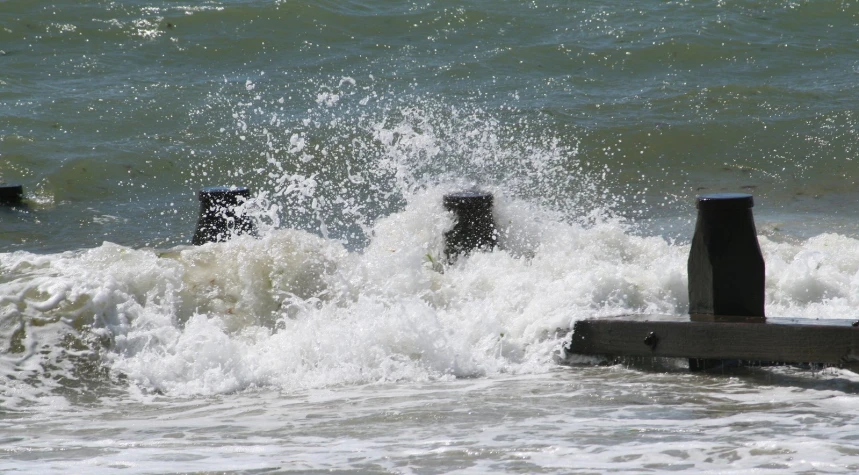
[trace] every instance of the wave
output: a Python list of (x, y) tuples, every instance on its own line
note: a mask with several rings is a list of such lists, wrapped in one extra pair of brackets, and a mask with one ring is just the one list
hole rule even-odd
[[(497, 190), (495, 217), (501, 232), (500, 249), (443, 264), (443, 233), (453, 223), (441, 205), (442, 187), (410, 195), (404, 210), (377, 221), (367, 248), (350, 252), (338, 241), (295, 230), (275, 230), (260, 238), (239, 237), (230, 242), (161, 250), (128, 248), (108, 243), (90, 250), (49, 255), (18, 252), (0, 255), (4, 376), (45, 388), (60, 371), (63, 379), (91, 385), (93, 379), (174, 395), (226, 393), (263, 387), (289, 390), (399, 381), (424, 381), (514, 373), (544, 372), (554, 365), (560, 347), (576, 319), (627, 313), (685, 313), (687, 307), (685, 266), (688, 246), (638, 234), (615, 219), (588, 225), (576, 224)], [(842, 319), (854, 315), (859, 287), (859, 246), (854, 238), (826, 233), (801, 242), (781, 242), (760, 236), (767, 265), (767, 315)]]

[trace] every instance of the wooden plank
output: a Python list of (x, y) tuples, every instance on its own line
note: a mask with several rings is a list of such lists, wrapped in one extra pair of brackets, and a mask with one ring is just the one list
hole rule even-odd
[(781, 319), (770, 318), (758, 324), (741, 321), (716, 321), (685, 316), (645, 315), (630, 315), (613, 318), (583, 320), (576, 322), (571, 343), (566, 353), (590, 355), (654, 357), (680, 357), (684, 358), (759, 361), (794, 363), (840, 364), (859, 361), (859, 327), (854, 327), (851, 320)]

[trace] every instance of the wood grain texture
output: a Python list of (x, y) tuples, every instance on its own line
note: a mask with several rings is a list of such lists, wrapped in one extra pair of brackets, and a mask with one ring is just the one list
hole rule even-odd
[(796, 363), (840, 364), (859, 361), (859, 327), (853, 327), (848, 320), (767, 319), (765, 323), (746, 323), (711, 321), (692, 321), (689, 317), (648, 315), (584, 320), (576, 322), (568, 353), (590, 355), (672, 357), (711, 359), (731, 359)]

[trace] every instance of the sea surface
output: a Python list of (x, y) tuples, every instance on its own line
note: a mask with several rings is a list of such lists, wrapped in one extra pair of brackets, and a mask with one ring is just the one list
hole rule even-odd
[[(859, 319), (859, 2), (839, 0), (540, 1), (490, 0), (397, 2), (370, 0), (51, 1), (0, 0), (0, 182), (24, 185), (24, 204), (0, 207), (0, 473), (220, 473), (855, 473), (859, 468), (859, 374), (840, 368), (776, 367), (690, 374), (682, 361), (618, 364), (585, 356), (562, 362), (562, 349), (576, 320), (630, 313), (687, 313), (686, 262), (699, 194), (738, 191), (754, 195), (757, 233), (767, 266), (766, 313), (771, 317)], [(447, 261), (443, 235), (455, 222), (441, 203), (445, 192), (480, 189), (494, 194), (499, 248)], [(253, 196), (241, 206), (259, 231), (221, 243), (190, 245), (199, 212), (198, 191), (207, 186), (248, 186)]]

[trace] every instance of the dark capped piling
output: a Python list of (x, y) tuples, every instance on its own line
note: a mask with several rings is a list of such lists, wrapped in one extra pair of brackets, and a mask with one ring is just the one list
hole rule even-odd
[(736, 193), (720, 193), (699, 196), (697, 201), (698, 215), (688, 261), (689, 311), (691, 315), (713, 315), (755, 317), (764, 317), (765, 265), (758, 241), (752, 213), (753, 195)]
[(836, 365), (859, 373), (859, 321), (827, 318), (806, 319), (788, 318), (764, 318), (765, 270), (752, 215), (753, 197), (746, 194), (712, 194), (698, 197), (698, 218), (688, 261), (690, 315), (624, 315), (612, 318), (599, 317), (577, 321), (565, 354), (599, 355), (654, 362), (656, 358), (688, 358), (691, 371), (752, 365), (763, 366), (789, 364)]
[(218, 186), (204, 188), (199, 192), (200, 214), (195, 232), (191, 243), (195, 245), (200, 245), (210, 242), (224, 242), (234, 235), (247, 234), (255, 234), (255, 227), (251, 219), (242, 213), (237, 213), (236, 207), (250, 198), (250, 190), (246, 187), (229, 187)]
[(0, 184), (0, 205), (6, 205), (13, 206), (21, 204), (23, 200), (23, 186), (15, 184)]
[(448, 262), (455, 260), (458, 255), (466, 255), (476, 250), (493, 250), (497, 244), (498, 233), (492, 215), (493, 197), (491, 193), (479, 191), (462, 191), (444, 195), (443, 202), (445, 209), (455, 214), (456, 218), (456, 223), (452, 229), (445, 234), (445, 254)]
[[(752, 213), (753, 195), (737, 193), (720, 193), (699, 196), (697, 200), (698, 215), (688, 261), (689, 312), (692, 319), (704, 320), (709, 319), (716, 322), (745, 321), (750, 323), (765, 321), (764, 305), (765, 289), (765, 265), (758, 241)], [(736, 361), (690, 358), (689, 363), (690, 370), (696, 371), (740, 364)]]

